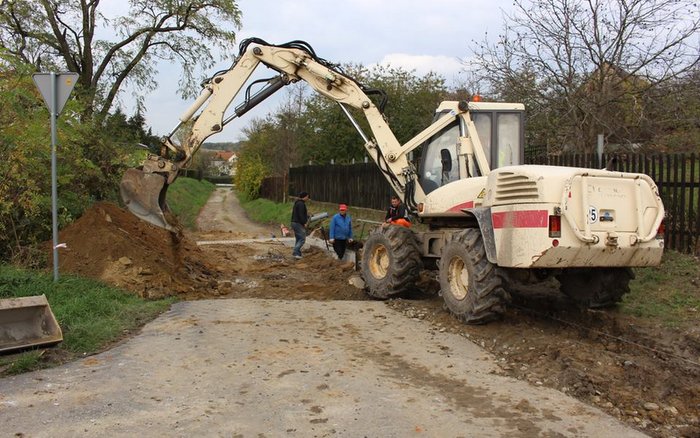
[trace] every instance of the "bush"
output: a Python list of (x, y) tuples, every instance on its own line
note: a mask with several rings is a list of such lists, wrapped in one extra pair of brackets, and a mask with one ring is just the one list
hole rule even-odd
[(238, 193), (243, 201), (256, 199), (259, 195), (259, 191), (263, 180), (270, 174), (267, 166), (259, 155), (251, 154), (242, 154), (238, 161), (235, 182)]

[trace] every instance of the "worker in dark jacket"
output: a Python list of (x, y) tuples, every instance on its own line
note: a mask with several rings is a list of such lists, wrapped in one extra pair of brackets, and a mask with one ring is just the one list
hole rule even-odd
[(389, 207), (385, 216), (385, 223), (382, 225), (385, 226), (392, 224), (398, 225), (406, 227), (411, 227), (410, 217), (406, 208), (402, 203), (399, 197), (394, 194), (391, 198), (391, 206)]
[(309, 219), (305, 202), (309, 200), (309, 194), (303, 190), (299, 195), (293, 206), (291, 222), (291, 226), (295, 235), (295, 245), (293, 251), (293, 257), (297, 259), (302, 259), (301, 249), (305, 242), (306, 238), (306, 229)]
[(347, 213), (348, 208), (346, 204), (339, 204), (339, 213), (333, 216), (329, 228), (330, 240), (337, 255), (339, 260), (343, 259), (348, 243), (353, 243), (352, 222), (351, 218)]

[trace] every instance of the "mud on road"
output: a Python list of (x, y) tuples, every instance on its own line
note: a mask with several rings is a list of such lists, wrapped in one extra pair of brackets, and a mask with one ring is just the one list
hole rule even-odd
[[(613, 311), (580, 311), (555, 291), (556, 285), (538, 291), (536, 299), (517, 294), (503, 321), (483, 326), (466, 326), (443, 309), (438, 286), (431, 273), (425, 271), (419, 288), (400, 299), (387, 301), (387, 305), (417, 320), (427, 321), (439, 331), (459, 334), (495, 354), (499, 374), (516, 377), (533, 385), (551, 387), (593, 405), (652, 436), (665, 437), (680, 436), (700, 438), (700, 328), (683, 331), (649, 325)], [(61, 233), (61, 242), (68, 243), (68, 250), (62, 253), (61, 270), (98, 278), (148, 298), (175, 294), (187, 300), (221, 297), (326, 300), (368, 300), (365, 294), (348, 283), (348, 279), (356, 274), (352, 265), (334, 260), (324, 251), (311, 247), (302, 261), (291, 259), (291, 250), (280, 242), (238, 243), (198, 246), (196, 241), (207, 240), (233, 241), (279, 233), (276, 229), (248, 225), (247, 233), (230, 231), (247, 219), (240, 214), (224, 231), (201, 225), (207, 232), (186, 234), (174, 240), (168, 232), (144, 223), (113, 204), (99, 204)], [(225, 201), (217, 208), (227, 208)]]

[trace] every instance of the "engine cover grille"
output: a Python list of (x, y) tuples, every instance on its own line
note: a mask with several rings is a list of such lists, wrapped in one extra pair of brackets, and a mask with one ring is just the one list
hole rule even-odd
[(511, 172), (499, 172), (497, 176), (497, 184), (494, 199), (496, 203), (513, 202), (530, 202), (539, 200), (539, 193), (537, 181), (534, 180), (525, 175)]

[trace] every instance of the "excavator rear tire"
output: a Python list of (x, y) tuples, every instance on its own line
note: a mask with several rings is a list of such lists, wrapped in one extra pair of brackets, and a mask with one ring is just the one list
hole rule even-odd
[(593, 309), (611, 307), (619, 303), (624, 295), (630, 291), (629, 283), (634, 277), (634, 272), (629, 268), (582, 268), (580, 269), (569, 269), (556, 277), (560, 284), (560, 290), (581, 306)]
[(378, 229), (364, 242), (361, 264), (361, 272), (367, 287), (368, 294), (373, 298), (386, 299), (405, 291), (413, 285), (419, 276), (422, 265), (417, 241), (412, 231), (402, 226), (392, 225)]
[(505, 311), (505, 306), (509, 300), (510, 296), (503, 286), (503, 279), (497, 266), (488, 261), (480, 229), (468, 229), (455, 234), (443, 249), (439, 265), (439, 276), (442, 295), (448, 310), (460, 319), (469, 324), (482, 324), (500, 318)]

